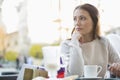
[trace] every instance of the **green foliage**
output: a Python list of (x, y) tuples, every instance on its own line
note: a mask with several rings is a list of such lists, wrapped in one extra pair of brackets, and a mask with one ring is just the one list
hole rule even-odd
[(14, 51), (9, 51), (5, 53), (5, 59), (9, 61), (15, 61), (18, 56), (18, 52)]
[(43, 59), (41, 58), (43, 58), (42, 47), (47, 46), (57, 46), (61, 43), (58, 42), (56, 42), (52, 44), (33, 44), (30, 49), (30, 56), (37, 58)]
[(33, 44), (30, 49), (30, 55), (36, 58), (43, 58), (42, 51), (42, 46), (38, 44)]
[(54, 42), (54, 43), (50, 45), (53, 46), (59, 46), (60, 44), (60, 42), (56, 42), (58, 41)]

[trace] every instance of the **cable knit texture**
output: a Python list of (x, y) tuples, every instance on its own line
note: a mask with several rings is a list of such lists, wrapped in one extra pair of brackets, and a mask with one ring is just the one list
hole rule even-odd
[(90, 64), (88, 65), (95, 65), (93, 64), (97, 65), (102, 66), (102, 70), (98, 76), (103, 77), (104, 77), (107, 69), (107, 64), (112, 64), (114, 62), (120, 62), (120, 57), (118, 55), (117, 51), (115, 51), (115, 50), (107, 39), (103, 37), (100, 38), (102, 39), (96, 39), (90, 42), (85, 43), (81, 44), (80, 44), (77, 42), (75, 42), (71, 40), (66, 40), (61, 43), (61, 48), (62, 56), (63, 54), (65, 58), (66, 56), (66, 60), (64, 60), (68, 63), (67, 74), (69, 75), (73, 75), (77, 74), (77, 75), (81, 76), (83, 75), (83, 71), (84, 65)]

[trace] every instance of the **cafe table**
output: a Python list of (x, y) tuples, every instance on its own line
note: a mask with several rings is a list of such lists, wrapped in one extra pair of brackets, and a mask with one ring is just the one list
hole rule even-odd
[[(116, 78), (105, 78), (107, 79), (101, 78), (102, 79), (89, 78), (85, 79), (87, 78), (75, 78), (77, 79), (69, 78), (70, 79), (66, 78), (59, 78), (55, 80), (120, 80), (120, 79)], [(38, 77), (31, 80), (50, 80), (42, 77)]]
[[(94, 78), (89, 78), (79, 77), (76, 75), (72, 75), (74, 76), (70, 76), (63, 78), (58, 78), (55, 80), (120, 80), (120, 78), (100, 78), (102, 77)], [(49, 78), (45, 79), (47, 78), (39, 77), (37, 77), (31, 80), (49, 80)]]
[(80, 78), (78, 79), (73, 79), (76, 80), (120, 80), (120, 79), (114, 78), (109, 78), (103, 79), (105, 78), (97, 79), (91, 78), (85, 79), (87, 78), (83, 79), (85, 78), (81, 79)]
[(17, 74), (14, 74), (10, 75), (0, 75), (0, 80), (17, 80), (18, 75)]
[(17, 74), (18, 74), (18, 70), (14, 68), (0, 68), (0, 76), (4, 75)]

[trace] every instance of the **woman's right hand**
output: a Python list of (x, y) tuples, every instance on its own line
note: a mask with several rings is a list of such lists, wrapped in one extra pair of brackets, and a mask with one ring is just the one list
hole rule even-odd
[(79, 42), (81, 35), (79, 32), (75, 31), (74, 31), (71, 37), (71, 40), (72, 44), (77, 45), (75, 46), (79, 46), (81, 44)]
[(77, 31), (75, 30), (72, 35), (72, 40), (79, 40), (81, 36), (81, 34)]

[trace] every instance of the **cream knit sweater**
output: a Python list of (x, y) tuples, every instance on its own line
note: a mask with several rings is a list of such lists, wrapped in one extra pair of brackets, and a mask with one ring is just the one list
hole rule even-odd
[(102, 66), (102, 70), (98, 76), (103, 77), (104, 77), (107, 69), (107, 64), (111, 64), (113, 63), (120, 62), (120, 59), (117, 53), (113, 47), (111, 45), (107, 39), (103, 37), (99, 38), (101, 39), (96, 39), (92, 41), (87, 43), (79, 44), (79, 42), (70, 40), (66, 40), (61, 43), (61, 48), (62, 56), (63, 54), (65, 58), (66, 56), (65, 61), (68, 62), (67, 74), (70, 75), (76, 75), (76, 74), (80, 76), (84, 75), (83, 74), (83, 68), (84, 68), (83, 66), (87, 64), (91, 65), (93, 64)]

